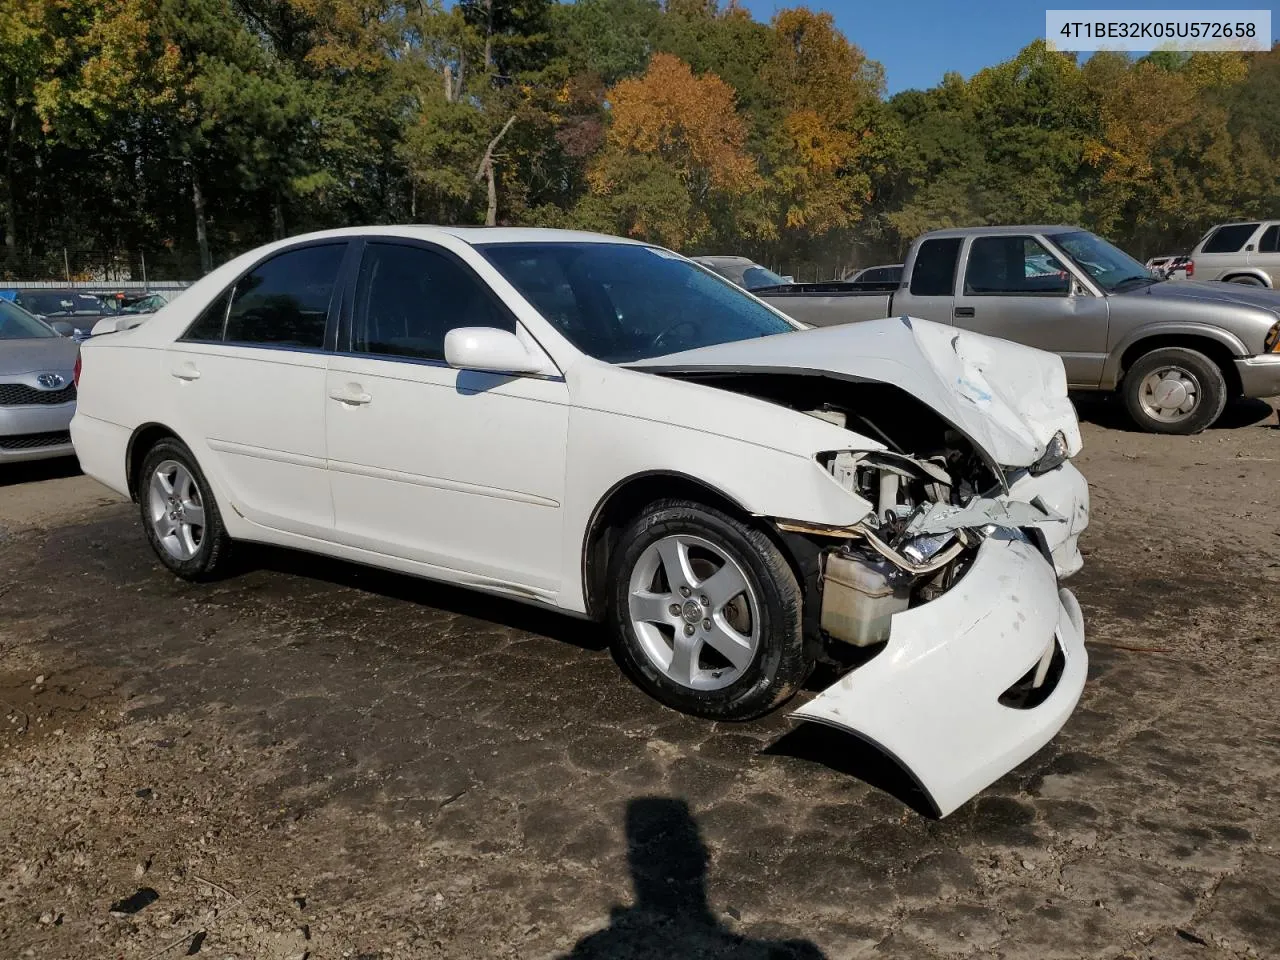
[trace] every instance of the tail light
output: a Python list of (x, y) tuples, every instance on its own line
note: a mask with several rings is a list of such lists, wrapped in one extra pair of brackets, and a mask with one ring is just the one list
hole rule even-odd
[(1192, 278), (1194, 275), (1194, 271), (1195, 265), (1193, 260), (1187, 260), (1185, 266), (1185, 273), (1187, 278)]
[(77, 354), (73, 370), (73, 383), (78, 388), (82, 367), (82, 361), (81, 356)]

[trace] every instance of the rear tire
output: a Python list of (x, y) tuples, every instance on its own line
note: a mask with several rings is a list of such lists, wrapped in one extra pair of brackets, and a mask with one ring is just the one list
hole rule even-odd
[(1231, 277), (1225, 282), (1230, 282), (1245, 285), (1260, 287), (1264, 287), (1267, 285), (1260, 279), (1250, 275), (1242, 275)]
[(157, 442), (144, 456), (136, 490), (143, 525), (149, 542), (161, 563), (175, 575), (191, 581), (207, 581), (221, 576), (229, 568), (232, 541), (225, 529), (212, 491), (190, 450), (176, 438), (166, 438)]
[(1198, 434), (1216, 421), (1225, 407), (1228, 391), (1224, 373), (1210, 358), (1195, 350), (1181, 347), (1168, 347), (1154, 350), (1140, 357), (1127, 371), (1121, 389), (1126, 407), (1135, 424), (1146, 432), (1180, 435)]
[(802, 591), (791, 568), (777, 546), (764, 532), (714, 508), (688, 500), (661, 500), (650, 505), (622, 534), (610, 563), (610, 614), (614, 657), (639, 686), (660, 702), (683, 712), (710, 719), (743, 720), (762, 715), (791, 698), (814, 666), (802, 643)]

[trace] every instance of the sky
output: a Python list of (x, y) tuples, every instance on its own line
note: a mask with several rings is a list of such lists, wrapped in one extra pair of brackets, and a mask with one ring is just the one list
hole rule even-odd
[[(1188, 0), (1163, 4), (1137, 0), (1032, 2), (1013, 0), (988, 0), (976, 3), (967, 0), (807, 0), (811, 9), (829, 11), (846, 37), (884, 65), (889, 95), (907, 89), (933, 87), (951, 70), (968, 77), (985, 67), (1008, 59), (1033, 40), (1045, 34), (1045, 9), (1272, 9), (1273, 33), (1280, 21), (1280, 11), (1256, 0)], [(744, 4), (758, 20), (768, 21), (776, 11), (797, 4), (775, 0), (745, 0)]]

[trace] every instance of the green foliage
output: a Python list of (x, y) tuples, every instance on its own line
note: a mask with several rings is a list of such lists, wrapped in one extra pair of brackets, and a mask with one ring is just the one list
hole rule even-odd
[(498, 222), (580, 227), (640, 236), (695, 252), (745, 253), (780, 267), (831, 276), (853, 262), (895, 258), (924, 229), (969, 224), (1064, 220), (1098, 230), (1139, 256), (1185, 249), (1213, 222), (1280, 211), (1280, 48), (1259, 54), (1095, 55), (1083, 64), (1038, 42), (967, 80), (951, 74), (933, 89), (883, 97), (883, 70), (821, 13), (797, 6), (760, 23), (731, 0), (459, 0), (44, 0), (7, 0), (0, 22), (0, 236), (0, 269), (58, 259), (63, 246), (146, 253), (151, 273), (198, 274), (204, 253), (215, 263), (274, 236), (357, 222), (484, 222), (490, 197), (485, 154), (490, 144)]

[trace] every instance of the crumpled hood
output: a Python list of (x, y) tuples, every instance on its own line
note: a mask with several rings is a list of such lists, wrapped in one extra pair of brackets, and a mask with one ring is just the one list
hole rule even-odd
[(55, 337), (14, 340), (0, 340), (0, 376), (15, 376), (45, 372), (56, 372), (69, 376), (73, 369), (78, 351), (78, 344), (70, 338)]
[(1225, 303), (1261, 308), (1280, 315), (1280, 291), (1234, 283), (1215, 281), (1165, 281), (1117, 295), (1123, 297), (1148, 297), (1167, 300), (1196, 301), (1218, 307)]
[(1063, 432), (1072, 457), (1081, 449), (1078, 420), (1067, 396), (1067, 383), (1063, 363), (1055, 354), (915, 318), (902, 317), (812, 329), (721, 344), (648, 359), (627, 365), (640, 369), (692, 372), (769, 372), (804, 373), (891, 384), (916, 397), (969, 437), (993, 462), (1004, 467), (1026, 467), (1038, 461), (1056, 432)]

